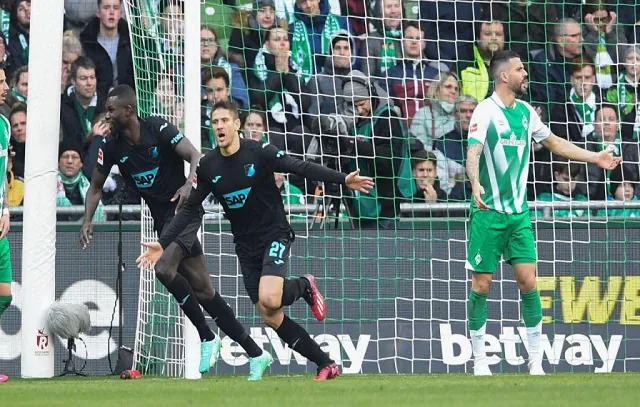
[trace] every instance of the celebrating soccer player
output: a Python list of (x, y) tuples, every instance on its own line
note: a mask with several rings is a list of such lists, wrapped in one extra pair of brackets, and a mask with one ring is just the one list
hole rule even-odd
[(474, 375), (491, 375), (485, 351), (485, 332), (487, 316), (486, 302), (493, 276), (501, 257), (512, 266), (521, 295), (522, 316), (527, 330), (529, 359), (528, 364), (530, 375), (544, 375), (540, 344), (542, 315), (540, 298), (536, 285), (536, 254), (533, 233), (526, 198), (526, 188), (532, 139), (554, 153), (569, 159), (595, 164), (604, 169), (611, 170), (619, 164), (620, 158), (612, 156), (610, 150), (606, 149), (598, 153), (588, 151), (552, 134), (531, 106), (516, 98), (525, 94), (528, 87), (527, 74), (518, 54), (513, 51), (506, 50), (495, 53), (490, 64), (490, 74), (495, 83), (495, 93), (477, 106), (470, 122), (466, 169), (473, 191), (468, 231), (469, 235), (466, 268), (473, 272), (472, 285), (467, 308), (474, 359)]
[[(85, 203), (85, 214), (81, 232), (81, 243), (85, 249), (93, 235), (91, 221), (101, 196), (103, 184), (113, 165), (118, 165), (125, 181), (135, 189), (148, 205), (154, 220), (154, 229), (160, 234), (167, 228), (180, 205), (185, 202), (191, 191), (191, 178), (195, 173), (201, 155), (176, 127), (159, 117), (141, 118), (137, 116), (135, 91), (127, 85), (118, 85), (110, 92), (106, 104), (106, 120), (111, 129), (111, 135), (105, 137), (98, 153), (97, 164), (93, 172)], [(213, 287), (206, 270), (203, 250), (197, 236), (203, 213), (202, 209), (184, 224), (155, 266), (155, 274), (158, 279), (177, 300), (185, 314), (197, 329), (201, 340), (200, 372), (205, 373), (214, 365), (220, 353), (221, 341), (208, 327), (200, 305), (208, 312), (223, 332), (241, 345), (250, 357), (250, 380), (260, 380), (264, 371), (272, 362), (272, 356), (256, 344), (236, 318), (234, 312)], [(190, 176), (187, 183), (184, 173), (184, 160), (190, 162)]]
[(212, 111), (212, 123), (218, 147), (201, 159), (193, 184), (194, 191), (157, 243), (143, 244), (148, 250), (137, 259), (139, 264), (156, 262), (184, 227), (191, 223), (202, 210), (201, 203), (212, 192), (221, 204), (231, 225), (246, 290), (267, 324), (293, 349), (313, 362), (318, 366), (316, 380), (331, 380), (339, 375), (338, 367), (301, 326), (292, 320), (282, 311), (282, 307), (290, 305), (302, 297), (310, 306), (317, 320), (322, 321), (326, 315), (325, 303), (312, 275), (294, 279), (285, 279), (290, 246), (295, 236), (287, 219), (280, 192), (275, 183), (274, 172), (294, 173), (308, 179), (345, 185), (350, 189), (366, 193), (374, 186), (371, 178), (359, 176), (357, 171), (347, 175), (316, 164), (295, 159), (270, 144), (240, 138), (238, 133), (241, 123), (235, 106), (227, 101), (214, 104)]
[[(4, 178), (4, 182), (0, 182), (0, 198), (2, 214), (0, 218), (0, 319), (11, 303), (12, 299), (11, 289), (12, 273), (9, 242), (7, 237), (10, 227), (8, 203), (8, 181), (6, 176), (9, 157), (9, 143), (11, 132), (11, 128), (10, 124), (4, 116), (0, 116), (0, 174), (5, 174)], [(4, 104), (9, 89), (6, 80), (6, 76), (4, 70), (0, 68), (0, 105)], [(8, 378), (0, 373), (0, 383), (5, 382)]]

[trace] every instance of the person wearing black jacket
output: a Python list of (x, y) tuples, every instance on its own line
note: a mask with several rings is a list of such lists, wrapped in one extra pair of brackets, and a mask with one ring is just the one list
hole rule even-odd
[(61, 124), (64, 141), (72, 142), (83, 147), (83, 154), (88, 148), (87, 142), (87, 137), (92, 129), (95, 118), (104, 111), (105, 102), (103, 96), (97, 92), (96, 81), (96, 67), (92, 61), (85, 57), (79, 57), (74, 63), (71, 70), (70, 77), (71, 84), (63, 95), (61, 105)]
[(96, 64), (97, 88), (99, 94), (106, 95), (112, 87), (118, 84), (124, 84), (135, 88), (133, 67), (132, 50), (127, 23), (121, 16), (120, 0), (99, 0), (98, 5), (98, 16), (90, 21), (80, 35), (80, 39), (86, 55)]
[(28, 64), (29, 58), (30, 17), (31, 11), (31, 0), (15, 0), (11, 9), (8, 47), (7, 49), (12, 58), (14, 67), (16, 68)]

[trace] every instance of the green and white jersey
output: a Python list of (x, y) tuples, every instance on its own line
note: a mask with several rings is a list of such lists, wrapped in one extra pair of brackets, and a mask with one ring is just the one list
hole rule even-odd
[(0, 212), (3, 208), (4, 210), (3, 205), (6, 194), (6, 177), (8, 162), (10, 133), (10, 123), (4, 116), (0, 115), (0, 174), (4, 175), (0, 184)]
[[(548, 137), (551, 133), (547, 126), (542, 122), (537, 114), (529, 104), (517, 99), (514, 106), (507, 108), (494, 91), (492, 96), (482, 101), (476, 108), (471, 119), (468, 137), (469, 145), (480, 143), (484, 146), (479, 165), (479, 181), (485, 191), (483, 199), (489, 208), (504, 213), (521, 213), (527, 211), (526, 191), (529, 165), (530, 148), (532, 139), (539, 143)], [(476, 206), (472, 200), (472, 208)]]

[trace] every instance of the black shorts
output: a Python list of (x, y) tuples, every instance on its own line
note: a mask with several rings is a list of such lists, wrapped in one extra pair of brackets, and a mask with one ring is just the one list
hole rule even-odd
[(255, 250), (252, 254), (236, 246), (236, 251), (239, 261), (246, 291), (253, 304), (257, 304), (259, 297), (259, 285), (261, 276), (276, 276), (285, 278), (287, 271), (287, 264), (289, 257), (292, 240), (288, 236), (269, 241), (264, 245), (262, 250)]
[[(193, 218), (187, 226), (180, 233), (173, 242), (178, 244), (182, 248), (185, 253), (185, 257), (195, 257), (203, 254), (204, 253), (200, 242), (198, 238), (198, 231), (201, 226), (201, 218)], [(169, 217), (162, 226), (162, 232), (166, 229), (171, 222), (173, 218)]]

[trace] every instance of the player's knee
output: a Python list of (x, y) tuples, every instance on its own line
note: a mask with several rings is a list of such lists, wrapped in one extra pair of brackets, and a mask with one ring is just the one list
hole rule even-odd
[[(472, 282), (472, 290), (479, 294), (485, 295), (489, 294), (491, 285), (491, 278), (485, 278), (474, 275)], [(484, 275), (479, 275), (482, 276)]]
[(266, 312), (262, 314), (264, 323), (269, 327), (273, 329), (277, 329), (281, 323), (281, 318), (279, 318), (276, 312)]
[(281, 308), (281, 295), (275, 294), (261, 294), (259, 298), (259, 302), (262, 307), (267, 310), (275, 311)]
[(210, 302), (214, 297), (215, 293), (212, 287), (204, 287), (202, 288), (198, 288), (195, 292), (197, 299), (200, 304), (204, 304)]
[(159, 281), (165, 285), (165, 286), (173, 281), (177, 272), (176, 267), (172, 266), (172, 264), (165, 258), (161, 257), (158, 261), (155, 266), (155, 274)]
[(530, 276), (528, 276), (517, 280), (518, 287), (521, 292), (530, 292), (534, 290), (536, 286), (536, 280), (534, 275)]

